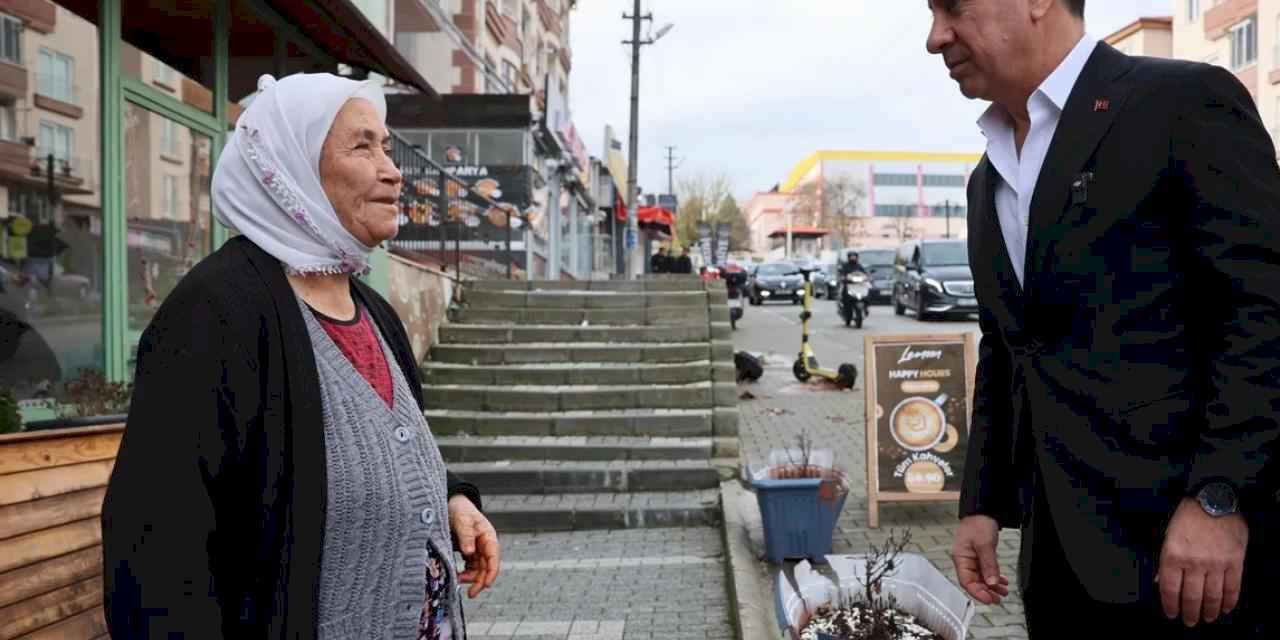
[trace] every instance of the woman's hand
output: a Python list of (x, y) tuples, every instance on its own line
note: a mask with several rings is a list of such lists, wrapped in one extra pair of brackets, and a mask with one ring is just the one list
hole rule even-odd
[(499, 575), (500, 567), (500, 547), (496, 531), (489, 521), (465, 495), (455, 495), (448, 503), (450, 525), (459, 550), (465, 561), (466, 569), (458, 575), (459, 582), (472, 584), (468, 592), (469, 597), (473, 599), (486, 589), (493, 585)]

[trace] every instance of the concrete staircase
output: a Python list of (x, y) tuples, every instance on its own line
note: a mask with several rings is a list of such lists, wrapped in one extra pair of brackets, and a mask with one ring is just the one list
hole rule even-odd
[(450, 469), (482, 489), (487, 515), (502, 532), (685, 526), (701, 526), (719, 522), (719, 481), (736, 473), (738, 461), (738, 419), (733, 351), (724, 284), (669, 277), (650, 280), (571, 282), (477, 281), (464, 285), (461, 305), (454, 306), (423, 371), (428, 420)]

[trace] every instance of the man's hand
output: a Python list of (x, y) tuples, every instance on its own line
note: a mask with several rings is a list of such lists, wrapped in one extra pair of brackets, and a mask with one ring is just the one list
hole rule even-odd
[(1230, 613), (1237, 605), (1240, 594), (1244, 559), (1248, 541), (1248, 524), (1242, 515), (1238, 514), (1216, 518), (1206, 513), (1195, 499), (1187, 497), (1180, 503), (1167, 529), (1156, 578), (1159, 586), (1164, 613), (1172, 620), (1181, 614), (1184, 624), (1194, 626), (1201, 620), (1211, 623), (1222, 614)]
[(465, 560), (466, 569), (458, 575), (459, 582), (472, 584), (468, 592), (469, 597), (473, 599), (486, 589), (493, 585), (499, 575), (500, 567), (500, 547), (496, 531), (489, 521), (466, 496), (457, 495), (450, 499), (448, 505), (450, 524), (460, 552)]
[(984, 604), (999, 604), (1002, 598), (1008, 596), (1008, 578), (1000, 574), (996, 550), (999, 534), (999, 526), (995, 519), (982, 515), (974, 515), (963, 518), (958, 526), (951, 554), (959, 582), (972, 598)]

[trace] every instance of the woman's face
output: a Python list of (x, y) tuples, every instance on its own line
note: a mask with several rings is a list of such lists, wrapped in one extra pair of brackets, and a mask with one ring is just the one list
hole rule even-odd
[(396, 235), (398, 228), (399, 197), (402, 185), (402, 175), (392, 161), (389, 152), (390, 137), (373, 104), (366, 100), (357, 98), (347, 101), (337, 116), (322, 147), (320, 163), (320, 176), (323, 190), (334, 208), (342, 225), (367, 247), (374, 247)]

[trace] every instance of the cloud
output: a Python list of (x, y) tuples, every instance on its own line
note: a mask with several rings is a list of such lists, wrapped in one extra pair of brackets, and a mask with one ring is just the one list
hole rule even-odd
[[(924, 50), (930, 16), (923, 0), (817, 0), (745, 3), (740, 0), (645, 0), (643, 12), (654, 14), (653, 29), (671, 21), (676, 27), (655, 45), (642, 47), (639, 134), (640, 183), (646, 192), (666, 191), (666, 145), (675, 145), (680, 175), (726, 173), (739, 197), (781, 182), (795, 164), (818, 149), (877, 149), (980, 152), (985, 142), (973, 123), (987, 105), (961, 97), (940, 61)], [(631, 50), (621, 42), (631, 37), (630, 22), (621, 18), (634, 7), (629, 0), (583, 0), (572, 17), (573, 66), (570, 85), (570, 104), (576, 126), (592, 155), (602, 155), (604, 126), (612, 123), (627, 150), (630, 110)], [(1100, 38), (1142, 15), (1168, 15), (1169, 0), (1094, 1), (1087, 4), (1088, 29)]]

